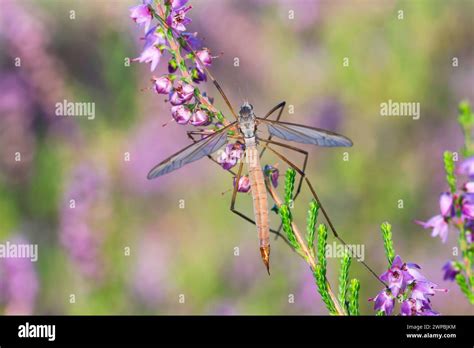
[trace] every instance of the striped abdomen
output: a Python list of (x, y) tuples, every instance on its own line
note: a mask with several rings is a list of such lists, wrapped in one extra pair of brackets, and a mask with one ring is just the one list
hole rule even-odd
[(251, 186), (251, 192), (253, 200), (254, 215), (257, 229), (260, 246), (261, 255), (264, 263), (268, 272), (269, 270), (270, 240), (269, 232), (268, 201), (263, 172), (259, 160), (259, 154), (255, 142), (255, 138), (246, 138), (246, 158), (248, 166), (249, 178)]

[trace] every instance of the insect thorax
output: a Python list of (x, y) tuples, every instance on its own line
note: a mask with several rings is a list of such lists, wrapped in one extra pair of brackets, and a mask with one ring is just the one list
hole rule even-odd
[(239, 127), (242, 133), (245, 138), (250, 138), (255, 137), (256, 124), (255, 123), (255, 116), (252, 105), (248, 103), (244, 103), (240, 108), (239, 117)]

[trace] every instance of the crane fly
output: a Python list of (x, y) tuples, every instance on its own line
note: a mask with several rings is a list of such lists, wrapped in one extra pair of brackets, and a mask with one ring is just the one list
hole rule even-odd
[[(347, 147), (352, 146), (352, 141), (345, 136), (326, 130), (293, 123), (284, 122), (256, 117), (251, 103), (245, 102), (241, 107), (236, 121), (195, 142), (156, 165), (148, 174), (148, 179), (153, 179), (169, 173), (197, 160), (211, 155), (227, 144), (230, 139), (234, 139), (246, 145), (244, 156), (248, 171), (253, 202), (253, 208), (261, 255), (264, 264), (269, 273), (270, 245), (270, 234), (267, 192), (264, 181), (264, 176), (260, 161), (260, 154), (257, 146), (261, 141), (266, 143), (265, 148), (273, 150), (268, 144), (284, 145), (268, 139), (260, 138), (257, 134), (258, 126), (266, 125), (270, 136), (289, 141), (326, 147)], [(233, 201), (235, 201), (235, 196), (242, 171), (242, 165), (240, 165), (238, 174), (234, 186)]]
[[(227, 143), (229, 139), (236, 139), (245, 145), (245, 154), (251, 187), (255, 220), (243, 214), (235, 209), (235, 204), (238, 186), (243, 168), (243, 161), (240, 162), (234, 185), (230, 210), (248, 221), (256, 225), (258, 234), (261, 256), (268, 273), (269, 273), (270, 249), (270, 232), (280, 235), (282, 224), (276, 232), (269, 227), (267, 189), (264, 183), (264, 176), (259, 160), (265, 150), (269, 150), (295, 170), (301, 176), (293, 201), (299, 195), (303, 181), (305, 182), (319, 206), (335, 238), (340, 241), (343, 245), (348, 246), (346, 242), (340, 237), (322, 204), (313, 186), (305, 173), (308, 157), (308, 152), (297, 147), (284, 143), (273, 141), (272, 136), (288, 141), (325, 147), (349, 147), (353, 145), (350, 139), (342, 135), (326, 130), (293, 123), (279, 121), (286, 102), (282, 102), (274, 107), (262, 118), (256, 117), (252, 105), (246, 102), (241, 107), (238, 116), (222, 88), (206, 66), (199, 58), (195, 51), (181, 33), (169, 26), (161, 16), (155, 15), (164, 29), (169, 30), (179, 38), (179, 45), (192, 53), (216, 88), (234, 117), (235, 121), (212, 133), (206, 132), (188, 132), (188, 136), (195, 142), (155, 166), (148, 174), (148, 179), (153, 179), (173, 171), (202, 158), (207, 157), (217, 163), (211, 156)], [(304, 167), (300, 168), (282, 154), (272, 147), (274, 145), (288, 149), (304, 155)], [(258, 127), (263, 124), (267, 126), (269, 137), (265, 139), (257, 136)], [(359, 260), (364, 266), (377, 280), (386, 285), (371, 268), (363, 260)], [(270, 120), (269, 116), (279, 109), (277, 120)], [(259, 155), (257, 147), (259, 144), (264, 147)], [(203, 138), (197, 140), (191, 135), (198, 134)]]

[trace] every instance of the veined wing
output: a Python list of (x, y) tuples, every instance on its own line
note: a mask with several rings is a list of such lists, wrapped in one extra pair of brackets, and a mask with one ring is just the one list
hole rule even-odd
[(268, 128), (268, 132), (273, 136), (290, 141), (307, 144), (312, 144), (325, 147), (349, 147), (353, 145), (352, 141), (348, 138), (342, 135), (326, 130), (292, 123), (269, 120), (265, 119), (257, 118), (259, 122), (266, 124)]
[(213, 153), (223, 146), (227, 141), (227, 130), (236, 123), (235, 122), (217, 131), (213, 134), (190, 145), (156, 165), (148, 174), (147, 179), (153, 179), (178, 169), (187, 164), (195, 161)]

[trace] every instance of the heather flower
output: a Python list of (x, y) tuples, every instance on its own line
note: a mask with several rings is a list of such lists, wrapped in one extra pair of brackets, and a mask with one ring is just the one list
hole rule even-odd
[(185, 31), (186, 29), (186, 25), (190, 23), (191, 23), (191, 19), (186, 17), (186, 13), (193, 7), (191, 6), (187, 6), (189, 7), (182, 7), (178, 9), (174, 9), (170, 14), (166, 20), (166, 23), (173, 28), (179, 31)]
[[(244, 193), (249, 192), (251, 188), (250, 181), (248, 176), (241, 176), (238, 183), (237, 190), (238, 192), (242, 192)], [(236, 177), (234, 177), (234, 182), (233, 184), (235, 188), (236, 182)]]
[(390, 269), (381, 275), (380, 279), (384, 281), (389, 283), (389, 288), (394, 296), (398, 296), (398, 294), (406, 289), (407, 284), (415, 279), (407, 270), (406, 265), (402, 262), (401, 258), (398, 254), (393, 261)]
[(204, 71), (198, 66), (197, 66), (191, 70), (191, 76), (193, 81), (197, 83), (204, 82), (202, 81), (207, 81), (207, 77)]
[(457, 174), (466, 175), (472, 180), (474, 180), (474, 156), (473, 156), (466, 159), (460, 163), (457, 169)]
[(471, 220), (474, 219), (474, 194), (470, 193), (467, 193), (462, 196), (461, 203), (461, 211), (462, 217), (466, 218)]
[(235, 166), (243, 154), (244, 147), (242, 143), (237, 142), (233, 144), (228, 144), (225, 148), (225, 149), (217, 159), (217, 160), (225, 170), (227, 170)]
[(466, 182), (463, 186), (463, 190), (469, 193), (474, 193), (474, 181), (468, 181), (470, 182)]
[(144, 49), (139, 57), (133, 59), (133, 61), (137, 61), (141, 63), (151, 63), (150, 66), (150, 70), (153, 71), (155, 70), (158, 64), (161, 57), (162, 53), (158, 47), (154, 46), (150, 46)]
[[(396, 297), (400, 301), (404, 301), (401, 306), (400, 311), (401, 315), (435, 315), (439, 314), (431, 309), (430, 301), (430, 297), (435, 295), (437, 291), (447, 292), (447, 290), (438, 288), (438, 286), (425, 278), (420, 272), (421, 267), (413, 263), (404, 263), (398, 254), (394, 258), (389, 270), (380, 276), (381, 280), (388, 283), (387, 287), (375, 297), (375, 303), (374, 310), (383, 311), (387, 316), (392, 312)], [(385, 242), (391, 243), (391, 237), (386, 237)]]
[(440, 314), (432, 309), (430, 303), (427, 301), (411, 298), (409, 298), (402, 303), (401, 308), (401, 315), (406, 316), (429, 316), (438, 315)]
[(439, 206), (440, 204), (440, 211), (442, 215), (442, 216), (447, 217), (453, 216), (454, 214), (453, 197), (451, 193), (447, 192), (440, 194)]
[(170, 59), (168, 62), (168, 72), (171, 74), (177, 71), (178, 66), (177, 63), (175, 59)]
[(272, 185), (276, 188), (278, 187), (279, 171), (276, 167), (269, 165), (265, 165), (264, 170), (264, 174), (270, 178)]
[[(93, 231), (88, 221), (93, 211), (94, 204), (99, 197), (101, 192), (100, 189), (103, 185), (103, 179), (91, 165), (83, 164), (74, 169), (72, 176), (74, 179), (65, 194), (61, 209), (60, 222), (60, 237), (61, 243), (68, 253), (73, 262), (78, 266), (81, 272), (87, 276), (93, 277), (99, 275), (98, 261), (100, 242), (97, 238), (97, 231)], [(71, 199), (75, 203), (71, 206)]]
[[(202, 41), (201, 39), (197, 37), (197, 32), (192, 33), (186, 32), (182, 33), (182, 35), (185, 39), (189, 46), (194, 50), (198, 50), (202, 45)], [(184, 49), (188, 51), (189, 51), (189, 48), (185, 46)]]
[(436, 291), (447, 292), (447, 289), (438, 288), (436, 284), (426, 280), (422, 281), (415, 281), (412, 289), (411, 296), (409, 297), (416, 299), (425, 301), (429, 301), (428, 295), (429, 296), (434, 296)]
[(178, 9), (182, 7), (187, 4), (189, 0), (168, 0), (168, 3), (172, 5), (170, 6), (174, 9)]
[(196, 54), (199, 60), (202, 64), (206, 66), (210, 66), (212, 63), (212, 58), (213, 58), (210, 54), (209, 50), (207, 48), (203, 48), (203, 49), (196, 52)]
[(188, 101), (193, 97), (194, 93), (194, 88), (193, 86), (182, 81), (178, 81), (177, 85), (171, 95), (170, 99), (170, 103), (173, 105), (180, 105)]
[(184, 106), (182, 105), (176, 105), (178, 106), (174, 106), (171, 108), (172, 114), (172, 116), (178, 124), (182, 124), (183, 125), (187, 124), (190, 119), (192, 114), (190, 110)]
[(173, 85), (172, 87), (172, 82), (168, 76), (161, 76), (163, 77), (155, 78), (154, 81), (154, 85), (155, 91), (159, 94), (168, 94), (171, 92)]
[[(38, 292), (38, 277), (33, 263), (29, 258), (14, 257), (0, 258), (0, 301), (4, 303), (5, 307), (5, 314), (10, 315), (30, 315), (33, 313)], [(16, 244), (28, 244), (28, 241), (18, 236), (13, 242)]]
[(164, 36), (162, 32), (157, 32), (157, 26), (156, 26), (152, 28), (146, 33), (144, 38), (145, 42), (144, 49), (145, 49), (151, 46), (156, 46), (165, 45), (166, 41)]
[(432, 237), (435, 237), (439, 235), (443, 243), (447, 242), (448, 233), (449, 227), (448, 229), (448, 224), (445, 219), (442, 215), (436, 215), (430, 219), (426, 222), (418, 221), (418, 220), (414, 222), (420, 225), (424, 228), (426, 229), (428, 228), (432, 228)]
[(130, 17), (138, 24), (145, 24), (144, 28), (145, 32), (147, 32), (152, 20), (152, 14), (149, 6), (152, 0), (144, 0), (143, 4), (135, 6), (130, 9)]
[(426, 278), (422, 275), (420, 271), (418, 271), (422, 268), (420, 266), (414, 263), (405, 263), (402, 267), (403, 271), (407, 272), (408, 274), (412, 276), (415, 281), (426, 281)]
[(442, 268), (444, 271), (445, 272), (443, 278), (445, 280), (453, 281), (455, 279), (456, 275), (460, 273), (460, 270), (457, 264), (453, 261), (447, 261)]
[(395, 301), (395, 298), (388, 289), (384, 289), (374, 298), (373, 299), (369, 299), (369, 301), (374, 301), (374, 310), (383, 312), (387, 315), (391, 314), (393, 310)]
[(209, 125), (211, 121), (209, 116), (205, 111), (201, 110), (198, 110), (194, 112), (190, 120), (190, 123), (194, 126), (204, 126)]

